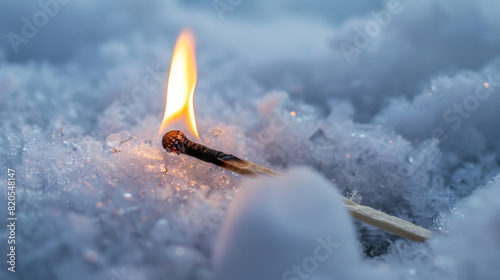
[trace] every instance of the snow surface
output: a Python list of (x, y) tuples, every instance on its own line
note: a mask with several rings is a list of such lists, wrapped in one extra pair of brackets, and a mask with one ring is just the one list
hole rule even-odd
[[(22, 35), (23, 17), (30, 19), (43, 8), (35, 2), (2, 1), (0, 23), (0, 98), (0, 184), (6, 186), (7, 167), (17, 171), (17, 273), (0, 270), (0, 279), (234, 279), (239, 271), (246, 273), (237, 278), (279, 279), (294, 265), (310, 265), (310, 279), (433, 279), (497, 279), (500, 274), (500, 202), (500, 123), (497, 112), (500, 105), (500, 2), (488, 0), (401, 1), (403, 9), (348, 63), (338, 45), (343, 42), (352, 44), (358, 28), (375, 19), (369, 11), (386, 9), (384, 0), (333, 5), (331, 1), (243, 1), (220, 19), (210, 1), (92, 1), (74, 0), (62, 5), (39, 31), (15, 52), (8, 38), (9, 31)], [(198, 82), (195, 100), (201, 143), (287, 173), (283, 178), (248, 179), (184, 156), (165, 154), (157, 134), (163, 111), (167, 72), (176, 36), (186, 24), (192, 27), (197, 38)], [(350, 221), (335, 193), (433, 230), (433, 239), (424, 244), (411, 242), (359, 222)], [(339, 246), (313, 270), (317, 240), (330, 234)], [(0, 227), (0, 250), (6, 252), (7, 227)], [(0, 213), (6, 217), (7, 191), (0, 192)]]
[(334, 276), (339, 279), (354, 278), (365, 279), (371, 274), (361, 268), (361, 255), (357, 246), (356, 236), (351, 219), (334, 186), (318, 174), (308, 169), (290, 169), (284, 178), (262, 178), (243, 184), (237, 197), (233, 200), (214, 247), (213, 263), (216, 269), (215, 279), (292, 279), (296, 277), (311, 279), (328, 279)]

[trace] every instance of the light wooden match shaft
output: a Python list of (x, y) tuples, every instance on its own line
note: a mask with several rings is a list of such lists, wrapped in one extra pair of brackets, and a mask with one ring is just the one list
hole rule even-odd
[[(251, 162), (240, 159), (238, 157), (215, 150), (191, 141), (180, 131), (175, 130), (166, 133), (162, 140), (163, 147), (169, 152), (173, 152), (178, 154), (182, 153), (213, 164), (245, 176), (269, 175), (272, 176), (281, 176), (282, 174), (278, 172)], [(367, 206), (360, 205), (346, 198), (342, 197), (343, 201), (352, 217), (358, 220), (413, 241), (424, 242), (432, 236), (432, 233), (426, 229), (404, 220), (387, 214), (383, 212)]]

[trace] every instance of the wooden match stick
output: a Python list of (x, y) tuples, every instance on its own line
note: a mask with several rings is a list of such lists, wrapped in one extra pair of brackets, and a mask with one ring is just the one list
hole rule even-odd
[[(179, 154), (185, 154), (206, 162), (214, 164), (221, 167), (240, 174), (246, 176), (266, 175), (273, 176), (281, 176), (282, 174), (273, 170), (248, 161), (243, 160), (233, 155), (224, 153), (207, 147), (189, 140), (182, 131), (174, 130), (166, 133), (163, 137), (162, 144), (167, 152), (173, 152)], [(432, 233), (426, 229), (409, 222), (369, 207), (360, 205), (346, 198), (342, 197), (343, 201), (352, 217), (358, 220), (413, 241), (424, 242), (432, 236)]]

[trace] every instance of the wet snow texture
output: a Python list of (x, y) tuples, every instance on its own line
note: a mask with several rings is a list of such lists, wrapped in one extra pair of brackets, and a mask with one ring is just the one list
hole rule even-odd
[[(292, 265), (304, 266), (311, 279), (339, 279), (349, 274), (352, 279), (444, 279), (494, 279), (500, 272), (495, 262), (500, 256), (500, 203), (499, 162), (500, 52), (500, 4), (495, 1), (401, 1), (402, 10), (347, 61), (338, 45), (343, 42), (353, 44), (357, 28), (375, 19), (370, 10), (380, 11), (388, 6), (382, 2), (358, 3), (337, 7), (329, 1), (281, 6), (285, 1), (244, 1), (220, 20), (210, 1), (72, 1), (65, 4), (15, 53), (7, 36), (11, 32), (22, 35), (23, 17), (32, 20), (34, 14), (44, 9), (40, 5), (8, 1), (2, 4), (0, 55), (0, 168), (4, 187), (8, 167), (17, 171), (18, 263), (16, 275), (0, 270), (1, 279), (145, 279), (233, 279), (240, 268), (248, 279), (279, 279), (289, 270), (284, 279), (298, 279)], [(282, 178), (250, 180), (184, 156), (166, 155), (157, 132), (163, 111), (167, 71), (176, 37), (183, 26), (191, 25), (198, 40), (198, 83), (195, 101), (201, 143), (281, 171), (303, 164), (315, 170), (293, 169)], [(351, 220), (342, 211), (336, 193), (431, 229), (435, 237), (426, 244), (417, 244)], [(313, 255), (319, 238), (327, 238), (331, 233), (338, 245), (325, 262)], [(5, 206), (7, 191), (0, 192), (0, 200)], [(0, 236), (3, 241), (9, 232), (2, 226)], [(1, 207), (2, 218), (6, 216), (6, 207)], [(8, 250), (2, 241), (2, 253)]]

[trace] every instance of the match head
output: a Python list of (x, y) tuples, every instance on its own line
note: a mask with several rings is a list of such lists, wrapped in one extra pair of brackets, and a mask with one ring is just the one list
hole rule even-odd
[(162, 140), (162, 144), (164, 148), (167, 152), (171, 152), (179, 154), (184, 153), (186, 149), (186, 145), (189, 141), (189, 140), (185, 135), (184, 133), (178, 130), (173, 130), (168, 132), (163, 136)]

